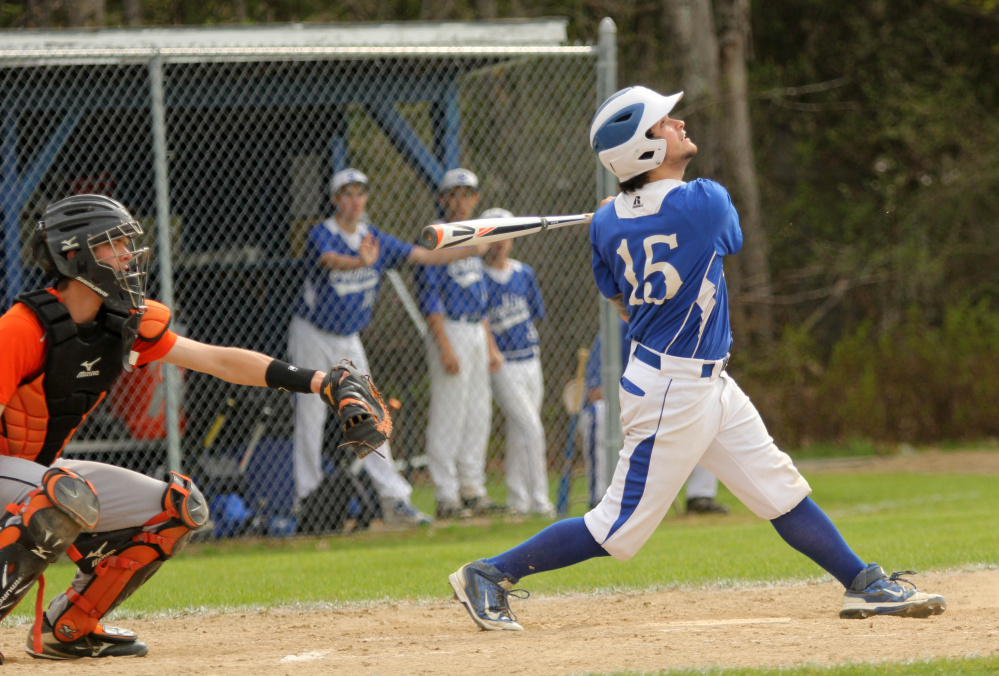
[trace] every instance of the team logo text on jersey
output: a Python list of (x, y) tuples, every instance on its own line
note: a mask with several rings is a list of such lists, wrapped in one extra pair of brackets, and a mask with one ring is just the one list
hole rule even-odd
[(516, 294), (503, 294), (501, 304), (490, 309), (489, 314), (491, 330), (497, 333), (504, 333), (511, 328), (519, 325), (531, 319), (530, 309), (525, 298)]
[(330, 271), (329, 276), (330, 283), (337, 295), (342, 297), (366, 291), (377, 287), (379, 283), (379, 274), (374, 268), (365, 267), (347, 271)]
[(447, 267), (448, 274), (457, 284), (463, 288), (467, 288), (482, 280), (483, 271), (481, 259), (477, 257), (472, 257), (449, 263)]
[(73, 237), (66, 240), (61, 241), (62, 251), (66, 251), (71, 249), (75, 249), (79, 247), (77, 237)]
[(99, 375), (100, 371), (94, 370), (94, 366), (102, 359), (99, 357), (91, 362), (81, 362), (82, 371), (77, 374), (76, 378), (80, 378), (91, 377)]

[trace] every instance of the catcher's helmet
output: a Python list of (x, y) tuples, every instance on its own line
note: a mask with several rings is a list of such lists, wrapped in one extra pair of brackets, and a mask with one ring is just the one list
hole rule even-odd
[[(143, 234), (140, 226), (121, 203), (101, 195), (85, 194), (68, 197), (49, 205), (34, 231), (32, 239), (32, 255), (46, 276), (55, 279), (66, 277), (77, 280), (102, 297), (105, 306), (118, 312), (127, 313), (132, 310), (143, 310), (149, 248), (135, 248), (135, 238)], [(110, 245), (99, 259), (95, 251), (100, 244)], [(121, 239), (127, 240), (125, 248), (121, 247)], [(70, 252), (77, 252), (73, 257), (69, 257)]]
[(649, 138), (646, 134), (651, 127), (670, 112), (683, 95), (683, 91), (666, 97), (644, 87), (636, 86), (621, 90), (606, 100), (595, 114), (590, 126), (590, 142), (604, 167), (624, 182), (661, 165), (666, 155), (666, 141), (661, 138)]

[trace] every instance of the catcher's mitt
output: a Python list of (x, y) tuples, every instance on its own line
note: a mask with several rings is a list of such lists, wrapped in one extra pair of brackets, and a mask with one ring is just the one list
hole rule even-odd
[(368, 375), (360, 373), (349, 360), (344, 359), (341, 363), (330, 370), (323, 380), (320, 391), (320, 398), (335, 411), (341, 418), (346, 441), (343, 445), (350, 446), (359, 458), (363, 458), (386, 442), (391, 436), (392, 423), (385, 406), (377, 390)]

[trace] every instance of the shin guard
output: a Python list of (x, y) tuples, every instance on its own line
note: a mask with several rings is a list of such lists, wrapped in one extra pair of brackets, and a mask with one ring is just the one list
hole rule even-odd
[(55, 561), (68, 550), (81, 531), (95, 527), (100, 508), (94, 487), (80, 476), (62, 468), (50, 468), (44, 475), (41, 485), (30, 493), (22, 503), (8, 505), (0, 520), (0, 611), (0, 619), (5, 618), (23, 597), (49, 564)]
[(207, 503), (200, 491), (187, 477), (174, 473), (163, 499), (164, 510), (140, 527), (81, 536), (67, 552), (83, 573), (65, 593), (68, 603), (51, 622), (57, 639), (69, 642), (96, 630), (101, 617), (125, 600), (157, 571), (163, 562), (182, 550), (194, 531), (208, 521)]

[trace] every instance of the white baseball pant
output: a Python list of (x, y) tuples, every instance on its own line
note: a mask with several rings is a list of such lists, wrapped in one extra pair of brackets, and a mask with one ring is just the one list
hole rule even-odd
[(460, 499), (485, 496), (485, 460), (491, 422), (491, 394), (488, 364), (488, 340), (483, 322), (464, 322), (444, 319), (443, 327), (460, 365), (458, 374), (447, 374), (441, 363), (437, 345), (431, 336), (427, 337), (427, 357), (431, 388), (431, 397), (426, 445), (429, 472), (435, 485), (435, 495), (438, 502), (456, 502)]
[[(317, 395), (295, 394), (294, 471), (296, 500), (302, 500), (318, 486), (323, 479), (322, 448), (324, 427), (330, 410)], [(371, 374), (362, 342), (357, 334), (342, 336), (323, 331), (305, 319), (295, 316), (291, 322), (289, 332), (289, 356), (294, 364), (310, 368), (329, 368), (349, 358), (360, 372)], [(409, 502), (412, 488), (396, 468), (392, 459), (390, 444), (386, 442), (377, 450), (382, 456), (372, 452), (362, 460), (380, 499)]]
[[(582, 447), (588, 475), (591, 504), (595, 505), (607, 490), (608, 485), (606, 480), (609, 457), (604, 443), (605, 407), (603, 400), (598, 400), (583, 408), (577, 425), (582, 437)], [(691, 472), (685, 484), (686, 499), (702, 497), (714, 499), (717, 495), (718, 485), (717, 477), (698, 463)]]
[(717, 361), (709, 377), (699, 377), (706, 361), (662, 356), (659, 369), (634, 357), (627, 366), (619, 391), (625, 440), (610, 486), (599, 505), (583, 516), (590, 533), (615, 559), (629, 560), (643, 545), (663, 519), (690, 472), (699, 463), (714, 474), (756, 515), (769, 521), (791, 510), (812, 491), (786, 454), (777, 449), (754, 405)]
[(540, 416), (544, 390), (543, 377), (540, 358), (532, 358), (516, 361), (505, 361), (500, 370), (492, 375), (493, 393), (505, 417), (507, 506), (515, 512), (548, 514), (554, 509), (549, 496), (545, 431)]

